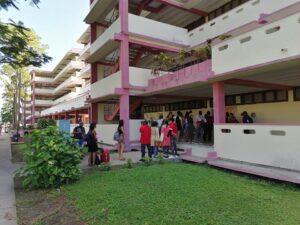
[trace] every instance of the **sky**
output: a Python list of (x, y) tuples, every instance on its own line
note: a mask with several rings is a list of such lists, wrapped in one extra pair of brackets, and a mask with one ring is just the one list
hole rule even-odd
[[(19, 10), (11, 8), (7, 11), (0, 10), (0, 17), (1, 21), (5, 22), (12, 18), (15, 22), (22, 21), (26, 27), (32, 28), (41, 38), (41, 42), (49, 47), (47, 51), (48, 55), (53, 58), (53, 61), (41, 67), (41, 69), (52, 70), (69, 49), (81, 47), (77, 42), (77, 40), (87, 27), (88, 25), (83, 22), (83, 21), (89, 10), (89, 0), (42, 0), (38, 7), (30, 6), (29, 1), (22, 0), (18, 0), (19, 4), (18, 3)], [(3, 87), (0, 86), (0, 96), (2, 96)], [(2, 104), (0, 97), (0, 109)]]

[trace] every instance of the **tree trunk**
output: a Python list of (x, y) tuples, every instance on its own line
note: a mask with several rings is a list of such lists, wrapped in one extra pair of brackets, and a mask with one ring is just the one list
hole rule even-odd
[(17, 105), (18, 113), (17, 126), (17, 130), (19, 130), (20, 121), (21, 117), (21, 111), (20, 113), (21, 105), (21, 75), (20, 71), (17, 71), (18, 85), (18, 101)]

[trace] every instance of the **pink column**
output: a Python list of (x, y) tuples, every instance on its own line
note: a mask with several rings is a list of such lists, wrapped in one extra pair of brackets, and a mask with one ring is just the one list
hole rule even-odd
[(222, 82), (216, 82), (214, 83), (213, 84), (213, 99), (214, 117), (214, 123), (216, 124), (225, 123), (225, 98), (224, 87), (224, 83)]
[(119, 12), (121, 23), (121, 33), (125, 35), (124, 36), (123, 40), (121, 40), (120, 45), (120, 64), (122, 87), (123, 90), (121, 95), (120, 96), (120, 119), (124, 121), (124, 131), (125, 135), (124, 137), (125, 147), (125, 151), (129, 151), (130, 149), (130, 129), (129, 122), (130, 118), (129, 103), (130, 96), (129, 95), (129, 40), (127, 35), (128, 31), (128, 11), (129, 9), (128, 0), (119, 0)]

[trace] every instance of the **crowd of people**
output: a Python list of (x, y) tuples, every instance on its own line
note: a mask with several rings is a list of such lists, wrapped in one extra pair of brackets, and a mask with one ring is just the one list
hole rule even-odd
[[(199, 111), (197, 116), (194, 118), (192, 111), (187, 111), (184, 116), (179, 110), (175, 116), (171, 111), (165, 118), (161, 114), (157, 120), (145, 120), (141, 123), (140, 130), (141, 157), (141, 161), (143, 161), (147, 151), (150, 158), (154, 157), (154, 158), (158, 157), (159, 148), (161, 149), (165, 158), (177, 158), (177, 143), (183, 141), (192, 143), (194, 141), (205, 143), (209, 143), (212, 142), (214, 118), (208, 110), (204, 115), (202, 111)], [(91, 123), (87, 134), (81, 121), (78, 126), (74, 128), (73, 133), (74, 138), (78, 140), (78, 145), (82, 148), (85, 141), (86, 141), (90, 154), (89, 157), (89, 165), (94, 165), (97, 158), (96, 153), (98, 150), (97, 136), (95, 131), (96, 125), (95, 123)], [(125, 160), (123, 154), (125, 146), (124, 143), (124, 124), (123, 120), (120, 120), (117, 129), (112, 137), (118, 144), (118, 159), (122, 161)], [(226, 123), (239, 123), (233, 113), (229, 113), (227, 112), (225, 117), (226, 119)], [(241, 115), (243, 123), (253, 123), (253, 120), (245, 110)]]

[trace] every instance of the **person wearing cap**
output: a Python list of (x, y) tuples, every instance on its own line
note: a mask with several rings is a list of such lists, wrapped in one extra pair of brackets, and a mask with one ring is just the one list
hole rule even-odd
[(78, 145), (81, 147), (79, 148), (83, 148), (85, 133), (86, 135), (85, 128), (83, 126), (83, 122), (81, 122), (80, 121), (79, 126), (76, 126), (73, 131), (73, 137), (78, 140)]

